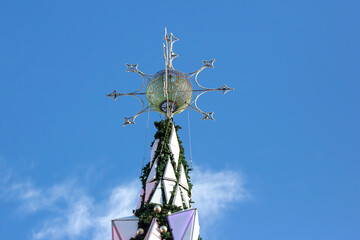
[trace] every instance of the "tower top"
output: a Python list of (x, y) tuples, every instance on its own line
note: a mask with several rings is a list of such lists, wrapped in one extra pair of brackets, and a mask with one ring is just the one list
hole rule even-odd
[[(144, 73), (138, 69), (138, 64), (126, 64), (127, 68), (127, 72), (137, 72), (142, 78), (142, 85), (135, 91), (128, 93), (120, 93), (115, 90), (106, 96), (110, 97), (114, 100), (121, 96), (133, 96), (139, 99), (141, 103), (141, 108), (133, 117), (126, 117), (123, 126), (131, 124), (135, 124), (135, 119), (143, 113), (151, 111), (159, 112), (169, 118), (173, 118), (174, 115), (180, 113), (186, 109), (194, 110), (202, 114), (202, 120), (216, 120), (212, 117), (214, 112), (203, 112), (197, 105), (197, 101), (202, 94), (212, 91), (218, 91), (224, 94), (235, 89), (227, 87), (224, 83), (220, 88), (207, 88), (199, 84), (197, 77), (200, 72), (207, 68), (214, 68), (214, 63), (215, 59), (209, 60), (203, 60), (203, 66), (195, 72), (185, 73), (174, 69), (172, 61), (179, 56), (173, 52), (173, 45), (178, 39), (172, 33), (168, 34), (165, 27), (165, 35), (163, 45), (163, 54), (165, 62), (165, 69), (159, 71), (153, 75)], [(146, 92), (142, 92), (142, 90), (146, 85)], [(146, 96), (147, 102), (143, 99), (144, 94)], [(193, 89), (193, 83), (194, 85), (197, 89)]]

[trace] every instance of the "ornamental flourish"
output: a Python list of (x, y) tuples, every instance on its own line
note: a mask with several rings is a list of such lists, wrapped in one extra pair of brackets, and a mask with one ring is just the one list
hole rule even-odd
[[(133, 117), (126, 117), (123, 126), (131, 124), (135, 124), (135, 119), (144, 112), (155, 111), (164, 115), (168, 118), (173, 118), (174, 115), (180, 113), (186, 109), (194, 110), (202, 114), (202, 120), (215, 120), (213, 116), (214, 112), (205, 112), (198, 107), (197, 102), (200, 96), (205, 93), (212, 91), (218, 91), (224, 94), (234, 89), (229, 87), (224, 84), (218, 88), (208, 88), (201, 85), (198, 81), (198, 74), (207, 68), (214, 68), (214, 63), (215, 59), (209, 60), (203, 60), (203, 66), (196, 71), (188, 73), (184, 73), (174, 69), (172, 61), (179, 56), (173, 52), (173, 44), (180, 39), (178, 39), (171, 33), (168, 35), (165, 28), (165, 36), (163, 46), (163, 54), (165, 61), (165, 68), (152, 75), (143, 73), (142, 71), (138, 70), (138, 64), (126, 64), (127, 68), (127, 72), (134, 72), (139, 74), (142, 78), (142, 85), (135, 91), (128, 93), (120, 93), (116, 90), (105, 96), (110, 97), (114, 100), (121, 96), (132, 96), (138, 98), (141, 103), (141, 108)], [(197, 88), (198, 89), (193, 89), (191, 82), (192, 79)], [(147, 104), (142, 97), (146, 94)], [(142, 91), (146, 85), (146, 92), (142, 92)]]

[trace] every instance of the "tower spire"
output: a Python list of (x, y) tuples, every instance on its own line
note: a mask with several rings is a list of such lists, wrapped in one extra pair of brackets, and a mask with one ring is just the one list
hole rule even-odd
[[(172, 62), (178, 55), (173, 52), (173, 44), (179, 39), (165, 29), (165, 34), (163, 46), (165, 64), (164, 69), (152, 75), (144, 73), (138, 69), (138, 64), (126, 64), (128, 72), (134, 72), (140, 75), (143, 81), (141, 87), (135, 91), (128, 93), (120, 93), (115, 90), (106, 96), (110, 97), (114, 100), (121, 96), (132, 96), (138, 98), (141, 103), (141, 108), (133, 117), (126, 117), (123, 126), (135, 123), (135, 118), (145, 112), (156, 111), (166, 116), (166, 119), (155, 123), (157, 130), (151, 149), (149, 161), (143, 168), (141, 176), (142, 192), (133, 216), (112, 220), (112, 240), (201, 240), (197, 208), (192, 208), (192, 187), (189, 174), (190, 169), (184, 154), (184, 149), (177, 134), (179, 127), (174, 124), (173, 117), (186, 109), (194, 110), (201, 113), (203, 120), (214, 120), (212, 112), (204, 112), (197, 105), (197, 101), (202, 94), (213, 91), (218, 91), (224, 94), (233, 89), (226, 86), (225, 84), (218, 88), (207, 88), (200, 85), (197, 78), (200, 72), (207, 68), (214, 68), (214, 60), (203, 61), (203, 65), (199, 70), (188, 73), (184, 73), (174, 69)], [(141, 91), (146, 85), (146, 92)], [(147, 103), (142, 97), (146, 96)], [(194, 85), (198, 89), (193, 89)]]
[(171, 119), (166, 119), (159, 122), (155, 122), (155, 125), (158, 130), (155, 135), (150, 155), (150, 160), (143, 169), (141, 177), (142, 183), (142, 191), (137, 208), (134, 211), (134, 216), (116, 219), (112, 220), (113, 238), (115, 240), (121, 239), (126, 240), (155, 239), (172, 240), (198, 240), (200, 232), (197, 209), (192, 208), (191, 192), (192, 186), (189, 175), (189, 166), (185, 159), (184, 150), (178, 137), (177, 130), (181, 128), (175, 125)]

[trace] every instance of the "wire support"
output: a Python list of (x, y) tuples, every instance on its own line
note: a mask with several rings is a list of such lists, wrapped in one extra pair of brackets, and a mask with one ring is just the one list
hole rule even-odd
[(142, 163), (142, 170), (144, 167), (146, 155), (147, 144), (148, 134), (149, 124), (150, 112), (148, 112), (147, 123), (146, 125), (145, 136), (144, 149), (144, 153)]
[(191, 168), (188, 170), (193, 170), (192, 152), (191, 134), (190, 121), (189, 111), (187, 108), (188, 122), (188, 128), (189, 144), (190, 156), (190, 160)]

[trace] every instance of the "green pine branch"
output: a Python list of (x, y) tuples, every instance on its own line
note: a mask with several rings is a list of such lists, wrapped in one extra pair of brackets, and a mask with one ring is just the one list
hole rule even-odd
[[(156, 158), (158, 162), (156, 180), (159, 182), (163, 175), (169, 157), (174, 168), (177, 181), (179, 181), (180, 175), (180, 168), (181, 164), (184, 166), (185, 174), (189, 184), (188, 194), (190, 195), (192, 187), (193, 186), (190, 181), (189, 171), (189, 166), (185, 158), (185, 152), (181, 141), (178, 136), (180, 152), (177, 170), (175, 167), (176, 166), (173, 155), (168, 146), (170, 139), (173, 123), (172, 119), (166, 119), (159, 122), (154, 122), (155, 127), (159, 130), (155, 134), (155, 139), (159, 139), (158, 146), (153, 160), (154, 162)], [(138, 228), (142, 228), (144, 230), (144, 234), (135, 237), (130, 240), (143, 240), (148, 231), (153, 218), (157, 218), (159, 226), (166, 226), (168, 230), (166, 233), (162, 233), (161, 236), (163, 240), (173, 240), (170, 227), (168, 221), (168, 215), (183, 210), (180, 207), (169, 204), (163, 204), (161, 213), (155, 213), (154, 208), (157, 204), (148, 204), (144, 205), (144, 198), (143, 196), (141, 207), (133, 212), (139, 219)], [(143, 189), (146, 189), (146, 181), (151, 170), (152, 163), (150, 162), (143, 167), (141, 176), (140, 177)], [(173, 202), (175, 188), (174, 189), (169, 203)], [(175, 126), (176, 132), (182, 128), (179, 126)], [(163, 194), (165, 187), (161, 186)], [(153, 141), (150, 147), (152, 147), (155, 141)], [(148, 199), (152, 199), (150, 195)], [(200, 236), (198, 240), (201, 240)]]

